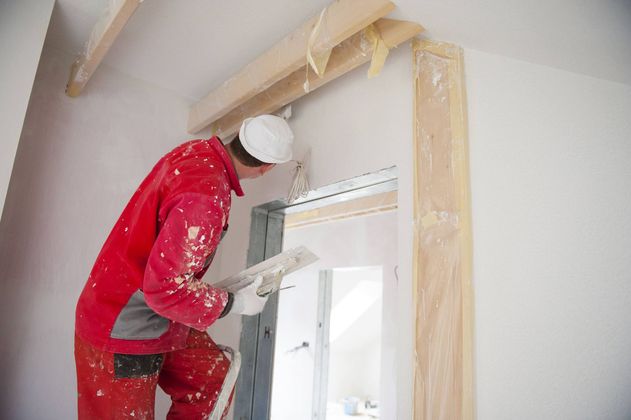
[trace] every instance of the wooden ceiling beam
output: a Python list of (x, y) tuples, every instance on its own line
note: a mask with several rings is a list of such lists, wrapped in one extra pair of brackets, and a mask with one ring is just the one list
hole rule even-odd
[(118, 0), (112, 4), (106, 14), (98, 21), (93, 30), (87, 43), (84, 51), (73, 64), (71, 68), (71, 73), (66, 88), (66, 95), (74, 97), (78, 96), (94, 73), (112, 45), (133, 13), (135, 12), (142, 0)]
[[(272, 113), (306, 94), (303, 86), (307, 72), (304, 64), (302, 67), (220, 118), (212, 124), (213, 134), (226, 138), (237, 132), (242, 121), (246, 118), (267, 113)], [(308, 73), (310, 92), (325, 84), (371, 60), (373, 45), (366, 40), (365, 30), (357, 33), (334, 48), (331, 54), (324, 76), (320, 78), (309, 68)], [(382, 39), (388, 47), (395, 47), (419, 34), (424, 30), (422, 26), (416, 23), (382, 18), (374, 23)]]
[[(305, 65), (310, 35), (320, 20), (321, 13), (309, 20), (270, 49), (257, 58), (201, 100), (191, 107), (188, 122), (188, 132), (196, 133), (267, 88)], [(393, 3), (387, 0), (336, 0), (329, 5), (321, 20), (321, 34), (312, 47), (315, 52), (332, 48), (375, 21), (391, 12), (395, 7)]]

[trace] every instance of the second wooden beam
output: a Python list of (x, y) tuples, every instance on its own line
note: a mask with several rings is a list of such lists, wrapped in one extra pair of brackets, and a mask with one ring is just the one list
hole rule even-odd
[[(307, 76), (311, 92), (325, 84), (371, 60), (373, 46), (367, 39), (364, 29), (346, 40), (333, 49), (323, 77), (319, 78), (311, 68), (302, 67), (244, 103), (213, 123), (211, 127), (214, 134), (225, 138), (237, 132), (242, 121), (246, 118), (265, 113), (271, 113), (307, 94), (303, 86)], [(395, 47), (419, 34), (424, 30), (422, 26), (416, 23), (383, 18), (373, 23), (386, 45), (391, 48)]]

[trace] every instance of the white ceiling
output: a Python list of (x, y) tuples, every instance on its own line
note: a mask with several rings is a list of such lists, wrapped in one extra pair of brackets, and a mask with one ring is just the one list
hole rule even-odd
[[(132, 17), (105, 59), (105, 63), (125, 73), (174, 91), (191, 98), (200, 98), (328, 4), (330, 0), (232, 0), (145, 0)], [(426, 35), (434, 39), (453, 42), (465, 47), (502, 55), (631, 85), (631, 0), (551, 0), (543, 1), (501, 0), (394, 0), (398, 7), (391, 17), (415, 21), (427, 28)], [(47, 41), (54, 46), (72, 53), (80, 51), (95, 22), (107, 5), (107, 0), (58, 0)]]

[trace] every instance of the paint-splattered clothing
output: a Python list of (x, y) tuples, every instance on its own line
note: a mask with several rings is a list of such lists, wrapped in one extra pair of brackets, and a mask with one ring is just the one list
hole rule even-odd
[[(193, 329), (188, 336), (185, 348), (164, 354), (146, 355), (133, 355), (117, 354), (98, 350), (78, 337), (75, 338), (75, 356), (77, 372), (78, 404), (78, 420), (117, 419), (153, 420), (155, 416), (155, 398), (157, 385), (161, 387), (171, 398), (172, 403), (167, 416), (167, 420), (198, 420), (207, 419), (216, 403), (231, 362), (205, 332), (200, 332)], [(221, 419), (225, 418), (228, 412), (229, 401)]]
[(126, 354), (156, 354), (184, 348), (191, 327), (203, 331), (221, 315), (228, 301), (228, 292), (213, 288), (201, 280), (209, 265), (227, 224), (232, 190), (239, 196), (244, 195), (229, 156), (217, 138), (206, 140), (195, 140), (179, 146), (161, 159), (142, 183), (124, 210), (102, 248), (77, 304), (76, 317), (76, 332), (79, 337), (100, 350)]

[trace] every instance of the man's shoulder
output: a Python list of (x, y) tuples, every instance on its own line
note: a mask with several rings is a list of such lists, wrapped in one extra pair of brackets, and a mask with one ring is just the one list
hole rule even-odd
[(168, 200), (180, 194), (201, 194), (213, 198), (230, 196), (230, 187), (229, 178), (221, 158), (210, 144), (210, 140), (193, 140), (182, 144), (166, 155), (161, 163), (158, 176), (161, 186), (161, 196), (163, 200)]
[(211, 197), (224, 196), (230, 196), (231, 191), (230, 186), (229, 179), (223, 168), (221, 163), (210, 159), (201, 158), (196, 158), (184, 161), (175, 165), (171, 165), (167, 170), (164, 180), (165, 193), (171, 196), (186, 193), (207, 195)]

